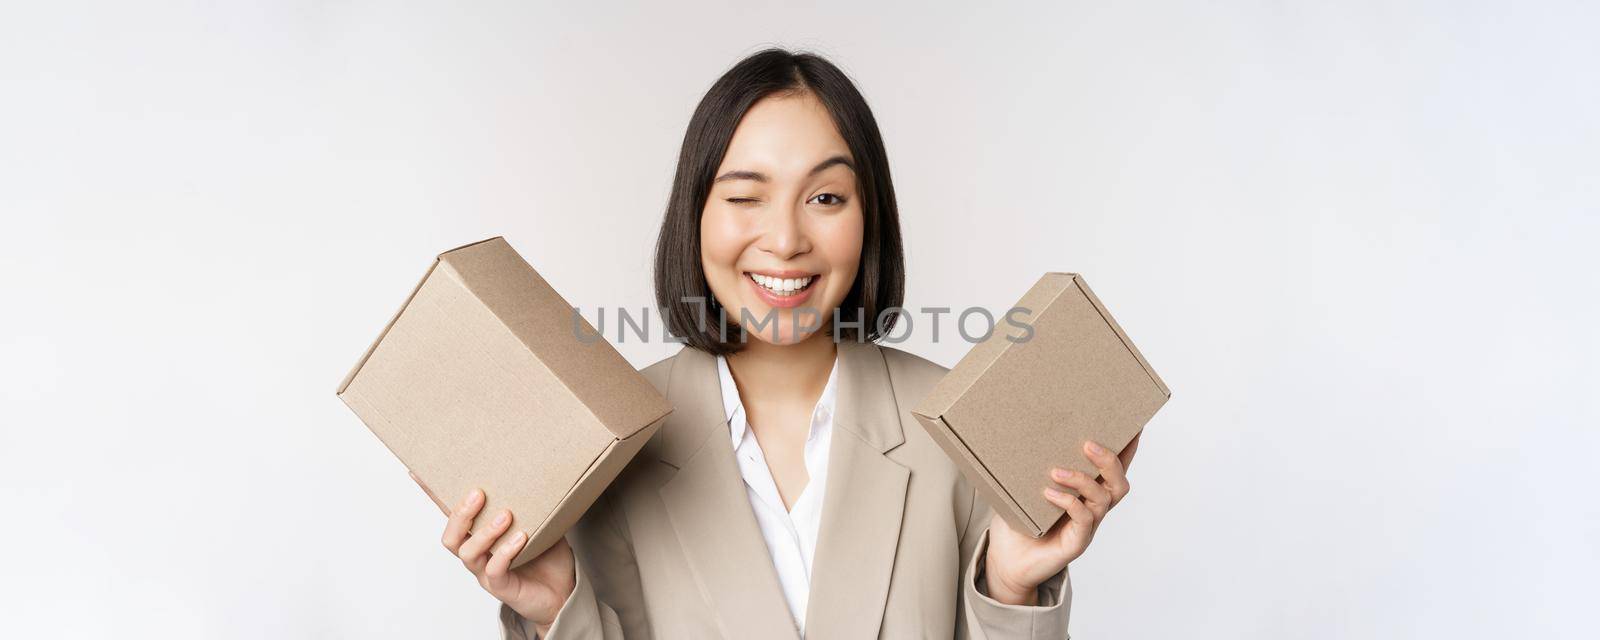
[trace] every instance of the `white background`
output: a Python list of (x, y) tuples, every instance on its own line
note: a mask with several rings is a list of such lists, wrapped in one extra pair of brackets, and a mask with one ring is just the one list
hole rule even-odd
[[(0, 13), (0, 535), (0, 637), (494, 638), (494, 603), (437, 543), (442, 519), (387, 452), (332, 393), (439, 250), (502, 233), (577, 306), (650, 304), (649, 256), (683, 131), (698, 97), (726, 67), (769, 42), (827, 54), (855, 78), (875, 110), (890, 152), (909, 255), (908, 305), (1006, 308), (1045, 270), (1082, 271), (1175, 393), (1150, 426), (1133, 475), (1134, 491), (1074, 569), (1073, 635), (1082, 638), (1592, 638), (1600, 512), (1597, 502), (1600, 219), (1600, 14), (1584, 2), (1064, 2), (1006, 8), (745, 2), (540, 8), (525, 2), (6, 3)], [(967, 346), (920, 332), (904, 347), (950, 366)], [(670, 354), (673, 346), (630, 342), (619, 347), (638, 366)]]

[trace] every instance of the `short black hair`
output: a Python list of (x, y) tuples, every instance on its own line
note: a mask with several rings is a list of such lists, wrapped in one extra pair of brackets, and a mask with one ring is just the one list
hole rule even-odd
[(867, 103), (848, 76), (834, 64), (816, 54), (769, 48), (744, 58), (722, 75), (701, 99), (686, 130), (667, 207), (656, 244), (653, 276), (657, 302), (669, 332), (690, 346), (717, 355), (737, 352), (745, 339), (734, 317), (727, 320), (731, 335), (721, 332), (723, 310), (709, 288), (701, 262), (700, 220), (714, 178), (740, 120), (752, 105), (770, 95), (810, 93), (825, 107), (853, 157), (864, 216), (862, 253), (856, 279), (839, 308), (840, 324), (832, 329), (839, 340), (876, 341), (892, 329), (900, 308), (904, 286), (904, 258), (896, 202), (886, 152), (877, 124)]

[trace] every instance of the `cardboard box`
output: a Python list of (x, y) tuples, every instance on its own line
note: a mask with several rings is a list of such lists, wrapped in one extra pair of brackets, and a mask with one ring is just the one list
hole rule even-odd
[[(508, 507), (515, 515), (513, 527), (529, 533), (529, 542), (513, 562), (521, 565), (549, 548), (575, 523), (658, 428), (671, 409), (668, 402), (504, 241), (498, 237), (442, 253), (395, 317), (339, 387), (337, 394), (416, 476), (435, 503), (451, 507), (476, 486), (486, 491), (485, 515)], [(473, 532), (487, 528), (492, 518), (479, 516)], [(586, 338), (580, 341), (575, 319)]]
[(1014, 323), (1001, 319), (991, 337), (972, 348), (912, 412), (996, 511), (1014, 529), (1040, 537), (1057, 522), (1064, 511), (1044, 499), (1041, 491), (1051, 485), (1050, 468), (1058, 466), (1100, 475), (1082, 452), (1084, 442), (1092, 439), (1119, 453), (1171, 396), (1168, 389), (1077, 273), (1050, 273), (1041, 278), (1015, 306), (1029, 311), (1010, 316)]

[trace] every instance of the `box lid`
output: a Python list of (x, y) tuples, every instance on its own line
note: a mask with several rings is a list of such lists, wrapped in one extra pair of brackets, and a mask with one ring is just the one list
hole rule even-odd
[[(1024, 332), (1013, 324), (1003, 321), (996, 324), (996, 335), (973, 346), (922, 401), (917, 404), (914, 413), (931, 418), (942, 417), (951, 407), (1013, 343), (1013, 339), (1025, 338)], [(1048, 306), (1071, 281), (1075, 274), (1065, 273), (1048, 273), (1033, 286), (1015, 306), (1026, 310), (1024, 320), (1037, 316)]]
[(338, 388), (342, 396), (397, 321), (417, 299), (417, 294), (430, 278), (444, 277), (468, 292), (533, 356), (534, 361), (562, 384), (616, 438), (626, 438), (670, 412), (672, 406), (586, 321), (500, 236), (454, 248), (441, 254), (402, 308)]
[(445, 252), (439, 258), (440, 265), (472, 291), (532, 353), (619, 438), (625, 438), (672, 411), (671, 405), (584, 319), (500, 236)]
[[(996, 335), (974, 346), (916, 407), (913, 412), (933, 419), (943, 416), (1002, 355), (1029, 336), (1026, 329), (1001, 321), (996, 326)], [(1014, 306), (1027, 311), (1018, 318), (1025, 324), (1043, 313), (1069, 288), (1078, 288), (1092, 304), (1103, 319), (1115, 332), (1119, 339), (1163, 394), (1170, 396), (1170, 391), (1077, 273), (1047, 272)]]

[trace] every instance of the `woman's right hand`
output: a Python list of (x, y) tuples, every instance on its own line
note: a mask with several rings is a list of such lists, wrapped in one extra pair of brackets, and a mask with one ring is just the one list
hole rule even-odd
[(564, 537), (535, 559), (514, 569), (508, 566), (527, 542), (527, 534), (520, 530), (504, 540), (500, 540), (515, 519), (508, 509), (495, 514), (490, 526), (477, 534), (469, 534), (475, 520), (485, 503), (485, 494), (479, 489), (473, 489), (451, 512), (442, 539), (444, 547), (459, 558), (486, 591), (534, 624), (540, 637), (546, 636), (550, 626), (575, 587), (576, 576), (573, 552)]

